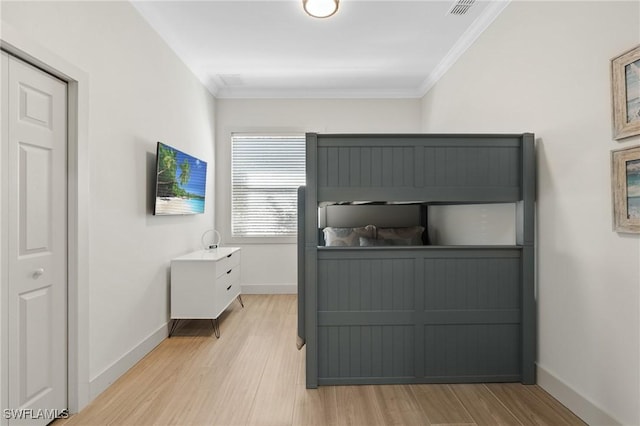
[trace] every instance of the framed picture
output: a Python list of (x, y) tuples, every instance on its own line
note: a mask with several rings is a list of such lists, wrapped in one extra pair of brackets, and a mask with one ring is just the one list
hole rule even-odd
[(613, 206), (614, 226), (614, 230), (618, 232), (640, 233), (640, 146), (636, 146), (628, 148), (612, 151), (611, 161), (612, 173)]
[(617, 140), (640, 134), (640, 45), (611, 60), (612, 102), (613, 100), (613, 127), (614, 125), (613, 137)]

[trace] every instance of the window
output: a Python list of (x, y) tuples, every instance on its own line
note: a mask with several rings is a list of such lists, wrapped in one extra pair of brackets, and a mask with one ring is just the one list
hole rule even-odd
[(232, 237), (291, 237), (297, 234), (297, 188), (305, 183), (305, 135), (288, 136), (232, 134)]

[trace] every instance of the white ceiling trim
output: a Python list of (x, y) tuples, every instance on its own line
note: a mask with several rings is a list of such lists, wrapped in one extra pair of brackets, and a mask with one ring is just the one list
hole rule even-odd
[[(336, 89), (335, 91), (324, 89), (259, 89), (233, 87), (232, 89), (218, 88), (214, 96), (220, 99), (328, 99), (400, 99), (421, 98), (422, 96), (418, 91), (411, 89), (404, 90), (366, 89)], [(212, 88), (208, 86), (210, 93)]]
[(482, 13), (465, 32), (447, 54), (427, 77), (418, 90), (415, 97), (422, 97), (428, 93), (439, 80), (457, 61), (472, 45), (477, 39), (491, 24), (509, 4), (512, 0), (502, 0), (491, 2)]

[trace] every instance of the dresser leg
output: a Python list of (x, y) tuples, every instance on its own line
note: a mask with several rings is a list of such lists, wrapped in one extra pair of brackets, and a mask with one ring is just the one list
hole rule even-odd
[(237, 299), (241, 305), (241, 307), (245, 308), (244, 307), (243, 301), (241, 295), (239, 295), (238, 294)]
[(218, 338), (220, 338), (220, 328), (219, 324), (218, 319), (211, 319), (212, 324), (215, 336)]

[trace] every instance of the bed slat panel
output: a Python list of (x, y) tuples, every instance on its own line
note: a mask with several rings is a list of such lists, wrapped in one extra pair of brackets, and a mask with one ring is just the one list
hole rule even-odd
[(520, 305), (520, 290), (519, 269), (520, 259), (514, 258), (485, 258), (481, 259), (425, 259), (424, 265), (425, 281), (425, 297), (424, 304), (426, 310), (446, 309), (455, 310), (510, 309), (518, 309)]
[(361, 200), (378, 201), (383, 199), (387, 201), (406, 200), (472, 201), (477, 200), (515, 201), (520, 199), (519, 160), (522, 150), (518, 144), (504, 144), (497, 146), (486, 141), (455, 140), (442, 142), (441, 146), (434, 145), (432, 140), (419, 141), (414, 145), (407, 145), (406, 141), (394, 140), (378, 140), (374, 146), (363, 146), (358, 138), (341, 140), (322, 140), (323, 145), (318, 152), (318, 187), (319, 201), (348, 201)]
[(396, 258), (375, 260), (363, 258), (358, 260), (348, 259), (331, 259), (318, 261), (318, 311), (409, 311), (414, 310), (415, 302), (415, 282), (414, 277), (415, 265), (415, 259), (401, 259)]
[(504, 376), (518, 376), (520, 372), (519, 356), (520, 354), (518, 342), (520, 338), (518, 324), (504, 324), (496, 325), (475, 324), (471, 325), (435, 325), (425, 326), (424, 332), (425, 348), (424, 366), (425, 376), (429, 377), (448, 376), (464, 376), (485, 375), (497, 377)]
[(319, 378), (351, 378), (374, 377), (383, 378), (406, 377), (413, 377), (415, 369), (413, 353), (414, 349), (414, 331), (412, 326), (394, 325), (380, 325), (376, 326), (347, 326), (323, 327), (319, 329), (319, 343), (326, 343), (325, 352), (328, 356), (327, 361), (321, 361), (319, 365)]

